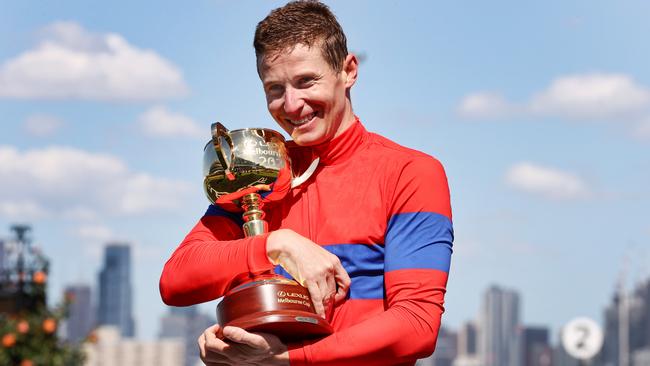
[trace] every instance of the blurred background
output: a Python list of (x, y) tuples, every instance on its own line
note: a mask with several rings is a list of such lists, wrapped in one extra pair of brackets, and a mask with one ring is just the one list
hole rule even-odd
[[(352, 91), (353, 107), (367, 129), (438, 158), (446, 168), (451, 191), (455, 233), (454, 252), (438, 351), (422, 365), (573, 365), (579, 362), (561, 347), (561, 328), (575, 317), (592, 318), (603, 332), (604, 344), (590, 361), (592, 365), (650, 366), (650, 67), (650, 50), (643, 34), (650, 34), (650, 3), (642, 0), (441, 2), (437, 1), (357, 1), (325, 1), (338, 17), (348, 37), (348, 48), (361, 59), (359, 80)], [(175, 352), (166, 362), (191, 365), (196, 361), (195, 339), (214, 319), (215, 302), (189, 308), (168, 308), (159, 300), (158, 281), (164, 262), (208, 207), (202, 191), (201, 157), (213, 122), (220, 121), (230, 128), (275, 126), (268, 113), (256, 70), (252, 41), (255, 24), (284, 1), (192, 1), (32, 2), (5, 0), (0, 11), (0, 239), (3, 243), (0, 260), (6, 268), (17, 263), (17, 248), (37, 247), (48, 259), (47, 300), (50, 305), (65, 301), (64, 293), (75, 294), (68, 319), (58, 330), (63, 338), (83, 341), (92, 329), (104, 325), (95, 344), (109, 343), (123, 354), (156, 354), (161, 344)], [(11, 225), (30, 226), (22, 240)]]

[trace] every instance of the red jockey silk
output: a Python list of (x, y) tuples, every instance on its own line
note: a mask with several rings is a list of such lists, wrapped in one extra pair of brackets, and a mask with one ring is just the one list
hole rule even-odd
[[(453, 233), (448, 184), (442, 164), (430, 156), (401, 146), (376, 134), (367, 132), (359, 120), (330, 142), (311, 149), (288, 144), (294, 167), (303, 170), (318, 156), (321, 160), (315, 172), (301, 185), (290, 190), (282, 200), (264, 206), (270, 229), (289, 228), (306, 237), (338, 256), (352, 280), (347, 300), (336, 308), (330, 321), (336, 330), (333, 334), (320, 340), (289, 345), (291, 365), (413, 365), (417, 359), (433, 353), (440, 324), (452, 250)], [(160, 283), (161, 295), (167, 304), (181, 306), (204, 302), (220, 297), (235, 285), (273, 268), (266, 255), (266, 235), (243, 238), (240, 215), (212, 205), (165, 264)], [(288, 275), (282, 268), (276, 267), (276, 273)]]

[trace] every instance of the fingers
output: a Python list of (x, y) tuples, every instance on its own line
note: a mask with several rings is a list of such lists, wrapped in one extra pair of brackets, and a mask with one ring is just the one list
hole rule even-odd
[(308, 281), (306, 286), (309, 291), (312, 302), (313, 303), (315, 312), (320, 316), (326, 319), (331, 311), (333, 310), (334, 306), (336, 291), (336, 282), (333, 276), (320, 277), (315, 281)]
[(323, 302), (325, 314), (325, 319), (331, 319), (332, 314), (334, 309), (337, 287), (335, 279), (333, 276), (327, 277), (327, 286), (328, 292), (326, 297)]
[(339, 286), (334, 296), (334, 304), (337, 305), (341, 304), (346, 298), (347, 296), (348, 288), (340, 286)]
[(268, 364), (270, 360), (269, 357), (288, 357), (286, 346), (274, 335), (262, 333), (251, 333), (241, 328), (229, 326), (221, 328), (218, 324), (205, 330), (203, 334), (197, 340), (199, 346), (201, 359), (207, 366), (219, 366), (224, 365), (228, 366), (257, 365)]
[(325, 314), (323, 302), (324, 296), (322, 291), (320, 287), (316, 281), (306, 281), (305, 286), (308, 290), (314, 307), (315, 312), (320, 316), (324, 318)]
[(339, 266), (335, 267), (335, 275), (337, 287), (336, 293), (334, 299), (335, 304), (339, 304), (344, 301), (347, 295), (351, 282), (351, 280), (347, 272), (339, 262)]
[(242, 344), (258, 349), (268, 349), (268, 344), (264, 338), (258, 334), (250, 333), (241, 328), (237, 327), (230, 326), (226, 326), (223, 330), (223, 334), (225, 338), (237, 343)]
[(202, 342), (204, 347), (205, 351), (204, 353), (215, 352), (224, 353), (229, 347), (229, 345), (221, 339), (217, 338), (216, 333), (206, 330), (203, 334), (204, 341)]
[(327, 292), (326, 293), (325, 302), (326, 302), (330, 301), (332, 296), (335, 294), (337, 289), (336, 284), (335, 277), (333, 276), (328, 276), (326, 279), (326, 288)]
[(267, 239), (267, 255), (272, 263), (281, 265), (295, 280), (308, 289), (316, 312), (324, 318), (329, 307), (334, 307), (328, 303), (333, 300), (334, 304), (339, 304), (345, 300), (350, 286), (350, 278), (338, 257), (310, 240), (288, 229), (280, 229), (271, 233)]
[(220, 326), (220, 324), (214, 324), (214, 325), (208, 328), (204, 331), (204, 335), (206, 333), (210, 333), (217, 337), (218, 338), (223, 338), (222, 331), (223, 333), (223, 327)]
[(223, 355), (231, 347), (218, 337), (222, 332), (222, 328), (217, 324), (208, 328), (201, 334), (197, 340), (200, 352), (200, 359), (207, 365), (218, 365), (224, 362), (227, 362), (227, 358)]
[(326, 260), (326, 264), (323, 270), (316, 272), (318, 275), (310, 280), (305, 281), (304, 285), (309, 291), (316, 313), (326, 319), (329, 312), (333, 311), (334, 305), (339, 304), (345, 300), (351, 281), (346, 271), (339, 260), (335, 255), (328, 253)]
[(200, 355), (201, 359), (204, 359), (206, 355), (205, 343), (206, 343), (204, 334), (203, 333), (198, 337), (197, 342), (199, 347)]

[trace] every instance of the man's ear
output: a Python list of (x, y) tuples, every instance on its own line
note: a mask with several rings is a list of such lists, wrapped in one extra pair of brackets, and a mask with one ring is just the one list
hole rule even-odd
[(345, 84), (346, 89), (350, 89), (355, 83), (357, 79), (358, 73), (358, 60), (355, 54), (350, 53), (346, 57), (343, 63), (342, 73), (343, 73)]

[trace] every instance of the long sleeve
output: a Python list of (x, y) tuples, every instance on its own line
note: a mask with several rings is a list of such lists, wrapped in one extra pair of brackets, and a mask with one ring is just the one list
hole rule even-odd
[(222, 296), (231, 288), (251, 278), (255, 274), (263, 273), (274, 269), (266, 255), (266, 235), (244, 238), (242, 232), (238, 216), (212, 205), (175, 251), (165, 265), (160, 280), (160, 293), (165, 304), (176, 306), (186, 306), (212, 300)]
[(394, 190), (389, 193), (389, 216), (384, 243), (384, 271), (385, 311), (313, 343), (291, 345), (290, 356), (292, 366), (313, 365), (412, 365), (415, 360), (430, 355), (434, 350), (442, 313), (452, 249), (453, 235), (448, 185), (444, 170), (438, 161), (423, 155), (419, 155), (402, 168), (394, 184)]
[[(336, 332), (325, 338), (288, 345), (291, 365), (355, 365), (412, 366), (418, 358), (425, 357), (434, 351), (442, 315), (453, 242), (452, 219), (447, 179), (442, 165), (432, 157), (400, 146), (375, 134), (368, 133), (359, 122), (341, 135), (314, 150), (321, 164), (309, 179), (294, 189), (275, 207), (269, 209), (270, 227), (292, 229), (336, 255), (350, 276), (351, 284), (347, 300), (336, 308), (330, 321)], [(236, 215), (229, 217), (221, 212), (216, 215), (206, 215), (192, 231), (166, 264), (161, 281), (161, 292), (168, 303), (181, 305), (210, 300), (222, 295), (235, 285), (257, 273), (272, 269), (265, 252), (265, 238), (242, 238)], [(311, 162), (310, 158), (298, 158), (298, 163)], [(276, 267), (276, 273), (288, 275), (284, 270)]]

